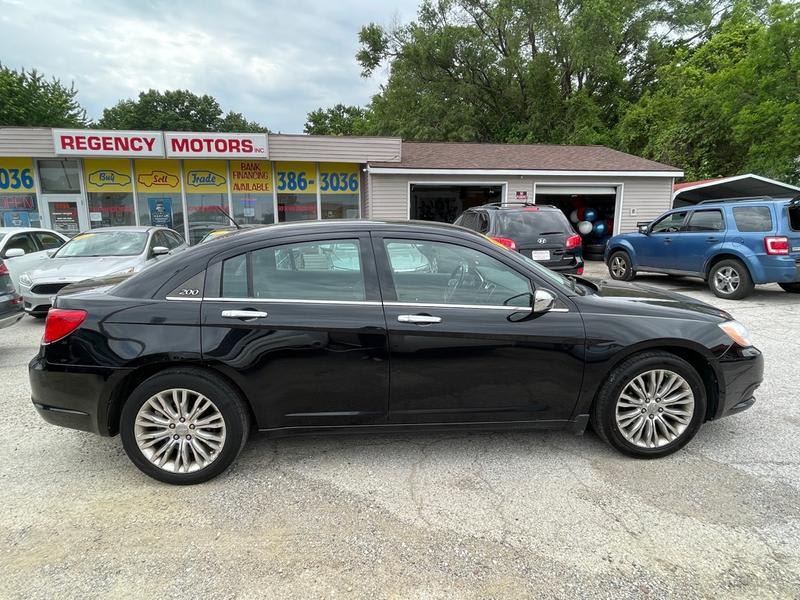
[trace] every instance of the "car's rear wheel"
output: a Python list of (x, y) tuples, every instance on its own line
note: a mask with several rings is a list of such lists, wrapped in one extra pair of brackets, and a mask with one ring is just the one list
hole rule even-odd
[(694, 436), (703, 422), (706, 410), (706, 396), (703, 381), (692, 365), (678, 356), (665, 352), (646, 352), (632, 357), (614, 369), (600, 391), (592, 410), (591, 420), (594, 431), (611, 446), (627, 455), (643, 458), (657, 458), (673, 453), (687, 444)]
[(238, 456), (246, 440), (249, 428), (249, 414), (238, 393), (223, 380), (201, 369), (168, 369), (147, 379), (135, 389), (123, 407), (120, 423), (120, 432), (124, 449), (133, 463), (146, 474), (163, 482), (181, 485), (195, 484), (209, 480), (223, 472)]
[(626, 251), (616, 251), (609, 256), (608, 269), (611, 276), (614, 280), (631, 281), (635, 276), (630, 257)]
[(800, 283), (779, 283), (779, 285), (784, 291), (792, 293), (800, 293)]
[(751, 277), (747, 268), (741, 261), (734, 259), (726, 259), (720, 261), (713, 265), (709, 273), (708, 284), (712, 292), (718, 297), (726, 299), (737, 300), (741, 299), (749, 295), (755, 287)]

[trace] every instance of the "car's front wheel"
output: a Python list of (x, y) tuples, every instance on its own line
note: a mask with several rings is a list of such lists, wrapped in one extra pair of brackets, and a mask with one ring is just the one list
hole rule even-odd
[(673, 453), (687, 444), (697, 432), (704, 419), (706, 408), (706, 396), (703, 382), (693, 366), (681, 358), (668, 352), (645, 352), (628, 359), (614, 369), (599, 393), (591, 413), (592, 427), (599, 437), (624, 454), (642, 458), (657, 458)]
[(223, 380), (200, 369), (177, 368), (163, 371), (147, 379), (135, 389), (123, 407), (120, 423), (120, 432), (124, 449), (133, 463), (146, 474), (163, 482), (181, 485), (196, 484), (209, 480), (223, 472), (238, 456), (246, 440), (249, 428), (249, 414), (237, 392)]
[(747, 268), (740, 260), (732, 259), (725, 259), (714, 264), (709, 273), (708, 284), (712, 292), (718, 297), (726, 299), (737, 300), (742, 299), (752, 293), (755, 286)]
[(792, 293), (800, 293), (800, 283), (779, 283), (779, 285), (784, 291)]
[(630, 257), (627, 252), (621, 250), (613, 253), (609, 256), (608, 269), (611, 276), (614, 280), (631, 281), (635, 276)]

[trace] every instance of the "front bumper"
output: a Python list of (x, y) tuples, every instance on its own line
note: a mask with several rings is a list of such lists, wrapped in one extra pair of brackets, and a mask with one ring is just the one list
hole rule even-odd
[(716, 419), (738, 413), (751, 407), (755, 402), (755, 391), (763, 381), (764, 365), (763, 354), (755, 347), (744, 348), (734, 345), (722, 356), (717, 365), (719, 394), (717, 409), (712, 418)]
[(29, 362), (29, 373), (32, 401), (39, 415), (47, 422), (59, 426), (86, 431), (106, 436), (114, 434), (113, 426), (109, 422), (109, 413), (111, 392), (128, 371), (127, 369), (116, 369), (101, 367), (64, 367), (48, 363), (40, 354)]

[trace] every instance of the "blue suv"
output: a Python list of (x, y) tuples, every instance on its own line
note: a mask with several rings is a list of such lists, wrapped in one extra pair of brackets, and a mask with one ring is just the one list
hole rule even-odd
[(793, 199), (751, 198), (704, 201), (696, 205), (673, 209), (649, 224), (640, 224), (638, 232), (618, 235), (611, 238), (606, 247), (604, 259), (612, 279), (631, 281), (640, 271), (699, 277), (708, 282), (711, 291), (720, 298), (739, 300), (751, 293), (755, 284), (776, 283), (787, 292), (800, 293), (800, 196)]

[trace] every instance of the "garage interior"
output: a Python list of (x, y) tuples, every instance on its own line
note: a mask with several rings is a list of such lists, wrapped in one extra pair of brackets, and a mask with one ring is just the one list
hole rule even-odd
[(617, 188), (612, 186), (555, 186), (537, 185), (535, 198), (536, 204), (556, 206), (568, 217), (573, 227), (582, 237), (584, 258), (590, 260), (602, 260), (606, 242), (613, 233), (617, 198)]
[(415, 220), (421, 220), (451, 223), (463, 212), (472, 207), (494, 202), (502, 201), (503, 185), (466, 185), (432, 184), (410, 184), (410, 219)]

